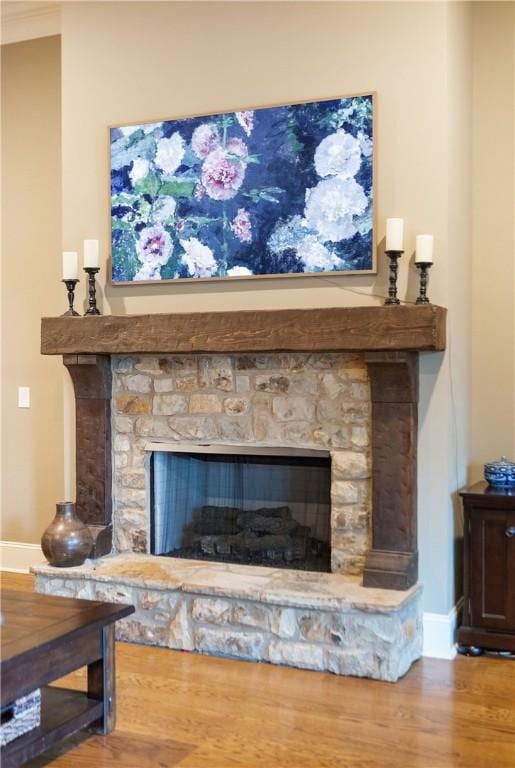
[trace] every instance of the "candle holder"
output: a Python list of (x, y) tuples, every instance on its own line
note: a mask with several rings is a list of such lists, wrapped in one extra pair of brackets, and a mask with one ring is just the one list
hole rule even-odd
[(416, 266), (419, 271), (420, 275), (420, 284), (419, 295), (416, 300), (416, 304), (427, 304), (431, 303), (427, 295), (428, 272), (432, 265), (432, 262), (417, 262)]
[(390, 261), (389, 284), (389, 295), (383, 304), (388, 305), (399, 305), (400, 301), (397, 297), (397, 287), (398, 265), (398, 260), (404, 252), (403, 250), (386, 250), (385, 253), (388, 257)]
[(95, 275), (99, 272), (99, 268), (88, 267), (84, 267), (84, 271), (88, 274), (88, 283), (89, 303), (89, 307), (85, 314), (86, 316), (97, 315), (101, 314), (96, 305), (96, 294)]
[(62, 282), (66, 285), (69, 308), (62, 316), (80, 316), (78, 312), (75, 311), (74, 306), (74, 300), (75, 290), (76, 284), (80, 281), (77, 279), (63, 279)]

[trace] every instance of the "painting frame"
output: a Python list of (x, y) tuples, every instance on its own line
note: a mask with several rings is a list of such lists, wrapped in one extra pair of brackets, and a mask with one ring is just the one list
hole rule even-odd
[(107, 129), (108, 180), (109, 212), (109, 238), (108, 283), (115, 288), (133, 286), (188, 284), (225, 281), (266, 280), (274, 280), (298, 278), (315, 279), (329, 281), (333, 277), (377, 275), (377, 160), (378, 156), (377, 145), (377, 93), (371, 90), (321, 98), (299, 99), (286, 102), (278, 102), (228, 109), (218, 112), (202, 112), (177, 116), (142, 120), (123, 123), (123, 127), (142, 126), (161, 123), (229, 115), (239, 112), (255, 111), (308, 105), (349, 99), (370, 98), (372, 111), (371, 122), (372, 147), (371, 156), (371, 174), (372, 220), (370, 254), (371, 260), (371, 268), (359, 269), (310, 271), (236, 275), (222, 275), (196, 276), (133, 280), (117, 280), (113, 278), (113, 234), (111, 160), (111, 141), (112, 131), (121, 127), (121, 123), (109, 125)]

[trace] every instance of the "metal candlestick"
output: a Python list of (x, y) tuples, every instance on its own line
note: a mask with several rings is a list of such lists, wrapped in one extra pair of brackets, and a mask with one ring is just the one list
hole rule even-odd
[(389, 284), (389, 297), (384, 301), (385, 305), (399, 305), (400, 301), (397, 297), (397, 286), (398, 264), (398, 260), (402, 255), (405, 252), (401, 250), (388, 250), (384, 252), (388, 257), (390, 261)]
[(66, 285), (69, 308), (62, 316), (79, 316), (79, 313), (75, 311), (74, 306), (74, 297), (76, 284), (80, 281), (77, 279), (63, 279), (62, 282)]
[(89, 303), (89, 307), (85, 314), (86, 315), (99, 315), (101, 314), (96, 305), (96, 294), (95, 275), (99, 272), (99, 268), (88, 267), (84, 267), (84, 271), (88, 274), (88, 283)]
[(420, 273), (420, 286), (419, 295), (416, 300), (416, 304), (427, 304), (431, 302), (427, 296), (428, 270), (432, 267), (432, 262), (417, 262), (416, 266)]

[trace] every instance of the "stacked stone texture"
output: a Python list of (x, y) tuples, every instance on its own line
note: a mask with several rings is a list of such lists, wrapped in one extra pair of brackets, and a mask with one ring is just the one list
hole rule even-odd
[(115, 547), (117, 551), (147, 551), (148, 525), (145, 446), (151, 441), (182, 442), (202, 442), (328, 449), (332, 460), (331, 506), (332, 550), (332, 571), (353, 574), (361, 573), (370, 537), (370, 396), (366, 365), (359, 355), (340, 353), (336, 354), (284, 354), (221, 356), (216, 355), (113, 357), (113, 401), (114, 515)]

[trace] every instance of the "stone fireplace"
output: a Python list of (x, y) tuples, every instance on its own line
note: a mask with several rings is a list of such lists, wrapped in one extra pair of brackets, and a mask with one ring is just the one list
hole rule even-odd
[(37, 589), (55, 594), (133, 602), (137, 613), (120, 624), (119, 639), (392, 680), (404, 674), (421, 650), (420, 586), (417, 582), (416, 471), (418, 352), (445, 348), (445, 309), (423, 306), (119, 317), (43, 319), (42, 353), (63, 355), (75, 387), (77, 414), (77, 510), (95, 537), (92, 559), (76, 569), (36, 568)]

